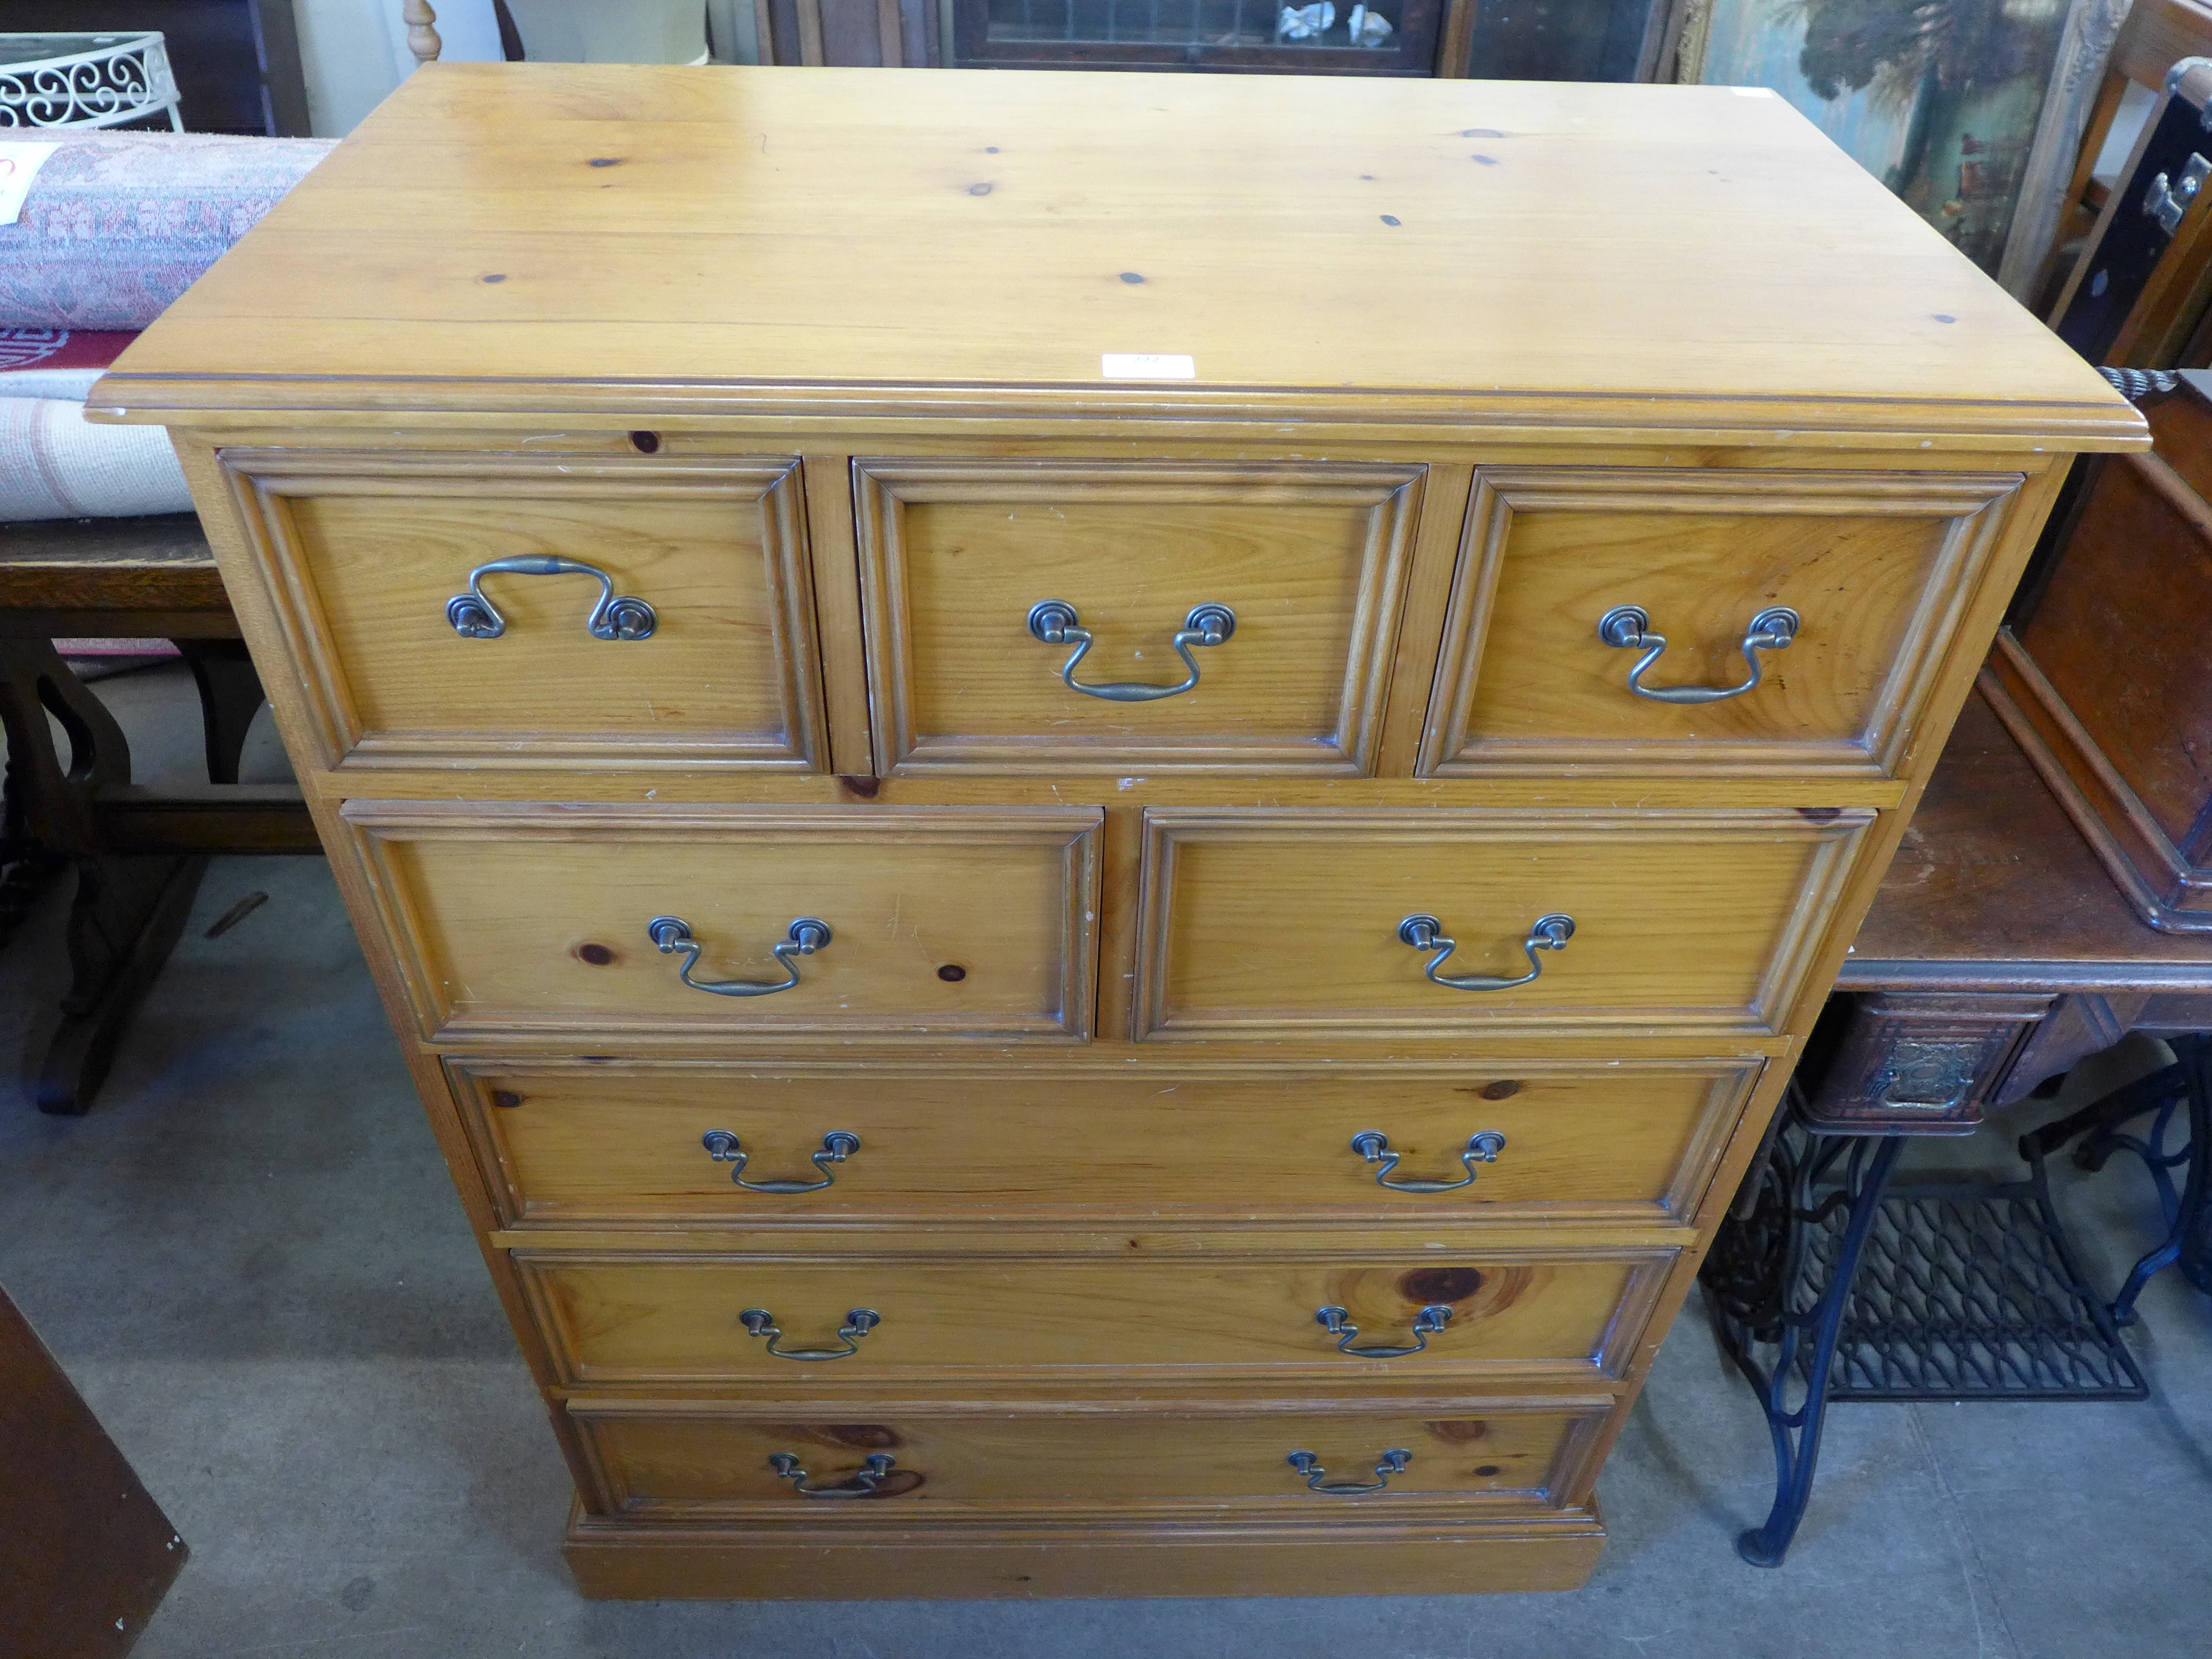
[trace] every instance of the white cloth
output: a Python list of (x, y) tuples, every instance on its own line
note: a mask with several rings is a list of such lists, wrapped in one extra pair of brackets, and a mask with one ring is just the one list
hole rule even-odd
[(174, 513), (191, 510), (191, 497), (165, 428), (153, 426), (95, 426), (85, 422), (82, 403), (58, 398), (0, 397), (0, 521)]

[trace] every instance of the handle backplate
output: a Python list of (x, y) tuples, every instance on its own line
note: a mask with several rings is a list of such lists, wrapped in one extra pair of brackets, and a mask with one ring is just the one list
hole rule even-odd
[(1406, 1449), (1392, 1449), (1383, 1452), (1374, 1467), (1376, 1480), (1370, 1482), (1326, 1482), (1327, 1472), (1314, 1452), (1303, 1450), (1289, 1453), (1286, 1461), (1311, 1492), (1331, 1496), (1352, 1496), (1386, 1490), (1392, 1476), (1406, 1472), (1411, 1455)]
[(1411, 1346), (1352, 1346), (1359, 1334), (1359, 1328), (1350, 1321), (1347, 1309), (1332, 1304), (1317, 1310), (1315, 1317), (1329, 1334), (1338, 1336), (1337, 1350), (1355, 1358), (1382, 1359), (1401, 1358), (1424, 1352), (1429, 1336), (1440, 1332), (1451, 1319), (1453, 1310), (1448, 1304), (1431, 1304), (1423, 1307), (1415, 1316), (1411, 1328), (1414, 1340)]
[(873, 1310), (858, 1307), (848, 1311), (845, 1323), (836, 1331), (844, 1346), (836, 1348), (791, 1349), (780, 1346), (782, 1334), (768, 1309), (754, 1308), (743, 1310), (738, 1316), (749, 1336), (766, 1339), (768, 1352), (776, 1358), (800, 1362), (822, 1362), (844, 1358), (857, 1352), (860, 1341), (882, 1322), (882, 1316)]
[(847, 1131), (832, 1131), (823, 1136), (821, 1148), (809, 1157), (821, 1174), (819, 1180), (784, 1179), (747, 1181), (743, 1174), (751, 1155), (743, 1148), (738, 1135), (725, 1129), (708, 1130), (702, 1138), (702, 1145), (714, 1162), (731, 1164), (733, 1184), (747, 1191), (774, 1194), (797, 1194), (823, 1190), (835, 1183), (831, 1165), (842, 1164), (860, 1147), (860, 1137)]
[(1185, 679), (1170, 686), (1133, 682), (1083, 684), (1074, 678), (1075, 670), (1093, 646), (1093, 635), (1080, 627), (1075, 607), (1064, 601), (1048, 599), (1033, 605), (1026, 617), (1029, 631), (1039, 641), (1054, 646), (1073, 641), (1076, 647), (1060, 670), (1060, 677), (1070, 689), (1093, 698), (1118, 702), (1149, 702), (1176, 696), (1194, 689), (1200, 680), (1200, 669), (1192, 654), (1192, 647), (1209, 647), (1221, 644), (1233, 635), (1237, 623), (1233, 611), (1224, 605), (1206, 602), (1193, 608), (1170, 641), (1188, 670)]
[(701, 982), (691, 976), (702, 947), (695, 938), (688, 922), (678, 917), (663, 915), (647, 923), (648, 939), (665, 955), (681, 951), (687, 954), (678, 974), (682, 983), (692, 988), (718, 995), (742, 997), (765, 995), (787, 990), (800, 983), (793, 957), (811, 955), (832, 941), (832, 932), (827, 924), (816, 918), (796, 918), (789, 926), (786, 939), (773, 945), (770, 951), (788, 975), (781, 981), (723, 981)]
[(1537, 918), (1522, 943), (1530, 971), (1518, 976), (1472, 975), (1454, 976), (1440, 974), (1439, 969), (1458, 947), (1455, 940), (1443, 934), (1442, 921), (1433, 915), (1418, 914), (1403, 918), (1397, 930), (1400, 941), (1419, 951), (1434, 952), (1425, 969), (1426, 978), (1443, 987), (1461, 991), (1486, 992), (1509, 989), (1534, 981), (1542, 971), (1537, 951), (1563, 950), (1575, 934), (1577, 924), (1571, 916), (1553, 912)]
[(640, 641), (652, 636), (657, 627), (657, 617), (651, 605), (639, 598), (615, 595), (611, 574), (592, 564), (551, 555), (527, 555), (493, 560), (477, 566), (468, 575), (468, 591), (447, 600), (446, 617), (457, 633), (465, 638), (489, 639), (501, 637), (507, 629), (506, 619), (482, 589), (484, 577), (495, 574), (538, 575), (583, 574), (597, 579), (601, 589), (585, 624), (591, 636), (604, 641)]
[(781, 1451), (770, 1455), (769, 1465), (778, 1478), (789, 1480), (799, 1495), (810, 1498), (836, 1499), (863, 1498), (876, 1495), (878, 1486), (896, 1466), (896, 1459), (887, 1454), (872, 1454), (865, 1459), (861, 1468), (836, 1485), (813, 1485), (798, 1455)]
[(1467, 1173), (1457, 1180), (1426, 1178), (1392, 1178), (1402, 1155), (1390, 1149), (1386, 1134), (1372, 1130), (1358, 1133), (1350, 1142), (1351, 1149), (1370, 1164), (1379, 1164), (1374, 1177), (1377, 1184), (1394, 1191), (1418, 1194), (1435, 1194), (1456, 1190), (1472, 1185), (1476, 1178), (1475, 1164), (1494, 1163), (1505, 1145), (1505, 1136), (1494, 1130), (1480, 1131), (1471, 1136), (1458, 1158)]
[(1626, 687), (1638, 697), (1677, 705), (1701, 705), (1743, 696), (1758, 688), (1763, 680), (1762, 652), (1784, 650), (1792, 643), (1802, 627), (1799, 613), (1786, 606), (1769, 607), (1753, 616), (1739, 645), (1749, 673), (1742, 683), (1729, 687), (1686, 686), (1657, 688), (1644, 685), (1643, 678), (1668, 646), (1665, 636), (1650, 631), (1650, 617), (1643, 607), (1626, 604), (1609, 609), (1598, 621), (1600, 641), (1614, 648), (1640, 650), (1645, 653), (1630, 670)]

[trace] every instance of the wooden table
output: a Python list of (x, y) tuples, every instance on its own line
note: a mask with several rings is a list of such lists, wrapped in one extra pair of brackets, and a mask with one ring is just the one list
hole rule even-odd
[[(9, 738), (8, 853), (20, 868), (51, 857), (68, 860), (77, 878), (67, 933), (71, 984), (33, 1069), (35, 1097), (42, 1111), (75, 1115), (87, 1109), (133, 1010), (176, 942), (211, 854), (320, 851), (298, 789), (236, 784), (238, 757), (264, 696), (211, 554), (192, 514), (0, 525), (0, 726)], [(132, 784), (129, 744), (119, 726), (55, 652), (52, 640), (88, 635), (174, 640), (193, 674), (202, 704), (209, 785), (152, 790)], [(3, 908), (19, 911), (22, 895), (14, 893)]]

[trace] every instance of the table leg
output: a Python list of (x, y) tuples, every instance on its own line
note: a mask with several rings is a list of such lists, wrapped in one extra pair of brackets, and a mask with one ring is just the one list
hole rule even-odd
[[(112, 855), (102, 853), (90, 805), (94, 790), (129, 783), (128, 742), (111, 715), (44, 640), (0, 639), (0, 723), (8, 736), (11, 772), (29, 835), (70, 858), (78, 875), (65, 936), (72, 981), (60, 1005), (59, 1021), (36, 1067), (35, 1097), (40, 1111), (81, 1115), (103, 1079), (130, 1018), (181, 933), (208, 861), (204, 855)], [(66, 762), (53, 740), (49, 713), (68, 739)]]
[[(1814, 1478), (1838, 1332), (1857, 1268), (1905, 1136), (1817, 1135), (1795, 1125), (1784, 1130), (1762, 1177), (1765, 1189), (1748, 1215), (1724, 1221), (1700, 1278), (1717, 1313), (1724, 1346), (1759, 1395), (1768, 1422), (1777, 1464), (1777, 1496), (1766, 1522), (1738, 1536), (1737, 1552), (1750, 1565), (1780, 1566), (1805, 1513)], [(1809, 1229), (1822, 1224), (1839, 1206), (1849, 1206), (1848, 1222), (1828, 1282), (1796, 1306)], [(1777, 1350), (1770, 1369), (1753, 1352), (1759, 1345)], [(1821, 1193), (1840, 1164), (1841, 1186)], [(1794, 1410), (1789, 1398), (1802, 1390)]]
[[(2136, 1322), (2136, 1302), (2151, 1277), (2179, 1261), (2186, 1278), (2199, 1289), (2212, 1293), (2212, 1236), (2207, 1230), (2208, 1196), (2212, 1196), (2212, 1036), (2193, 1034), (2172, 1037), (2175, 1064), (2115, 1091), (2022, 1139), (2022, 1156), (2029, 1156), (2030, 1143), (2045, 1156), (2087, 1131), (2074, 1156), (2081, 1168), (2100, 1170), (2115, 1150), (2129, 1152), (2142, 1159), (2157, 1187), (2168, 1232), (2160, 1243), (2137, 1261), (2109, 1310), (2114, 1325), (2124, 1327)], [(2165, 1144), (2166, 1129), (2178, 1108), (2186, 1108), (2190, 1137), (2186, 1146), (2169, 1152)], [(2154, 1110), (2158, 1114), (2147, 1136), (2120, 1134), (2119, 1125)], [(2169, 1171), (2185, 1164), (2184, 1184), (2177, 1194)]]

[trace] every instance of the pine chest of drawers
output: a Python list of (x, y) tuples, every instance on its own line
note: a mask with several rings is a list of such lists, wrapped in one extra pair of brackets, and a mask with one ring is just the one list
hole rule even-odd
[(131, 349), (93, 399), (107, 416), (170, 425), (378, 981), (577, 1482), (569, 1554), (587, 1593), (663, 1597), (1417, 1592), (1577, 1585), (1601, 1547), (1595, 1475), (1765, 1123), (1965, 691), (2070, 453), (2141, 447), (2135, 412), (1778, 100), (1720, 89), (1182, 77), (456, 65), (419, 74)]

